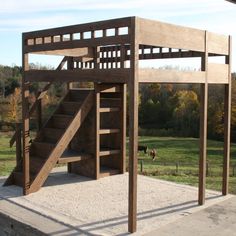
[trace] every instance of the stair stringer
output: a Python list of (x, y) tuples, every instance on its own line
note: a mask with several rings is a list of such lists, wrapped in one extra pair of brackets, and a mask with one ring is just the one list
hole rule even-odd
[(32, 181), (30, 186), (27, 192), (32, 193), (38, 191), (42, 186), (46, 180), (49, 174), (65, 150), (76, 133), (80, 127), (87, 116), (93, 105), (94, 99), (94, 93), (95, 92), (91, 91), (89, 93), (82, 104), (79, 110), (75, 115), (73, 119), (65, 131), (65, 132), (57, 143), (55, 147), (49, 155), (46, 162), (38, 173), (34, 180)]

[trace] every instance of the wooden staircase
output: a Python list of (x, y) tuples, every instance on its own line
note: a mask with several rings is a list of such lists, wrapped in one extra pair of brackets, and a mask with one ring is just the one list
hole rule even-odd
[[(92, 108), (94, 101), (94, 90), (70, 90), (54, 113), (37, 135), (30, 147), (30, 181), (27, 192), (28, 193), (37, 192), (44, 183), (52, 169), (57, 163), (66, 163), (84, 160), (85, 159), (92, 158), (92, 155), (84, 153), (82, 154), (76, 152), (68, 149), (68, 145), (82, 124), (88, 114)], [(23, 186), (23, 175), (22, 166), (17, 166), (7, 180), (5, 185), (14, 184)]]
[[(125, 172), (126, 140), (126, 84), (95, 84), (95, 89), (73, 89), (69, 90), (67, 95), (63, 98), (58, 107), (49, 119), (36, 135), (29, 148), (29, 183), (25, 184), (25, 178), (23, 164), (23, 160), (19, 150), (17, 153), (18, 158), (17, 165), (6, 181), (4, 185), (8, 185), (15, 184), (23, 187), (25, 195), (39, 190), (56, 164), (68, 164), (68, 173), (73, 173), (97, 179), (111, 175)], [(22, 139), (19, 134), (15, 134), (13, 138), (18, 141)], [(19, 149), (21, 145), (16, 143)], [(11, 140), (12, 145), (14, 141)]]

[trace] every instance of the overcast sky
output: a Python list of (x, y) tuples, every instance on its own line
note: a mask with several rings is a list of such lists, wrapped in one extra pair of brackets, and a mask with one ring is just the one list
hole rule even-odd
[[(151, 19), (207, 30), (214, 32), (233, 36), (233, 56), (236, 54), (236, 28), (235, 24), (236, 20), (236, 5), (227, 2), (223, 0), (118, 0), (35, 0), (2, 0), (0, 6), (0, 64), (7, 65), (13, 65), (11, 64), (21, 65), (21, 33), (35, 30), (69, 25), (108, 19), (130, 16), (138, 16)], [(236, 71), (236, 61), (233, 57), (233, 70)], [(50, 64), (50, 61), (45, 61), (44, 64)]]

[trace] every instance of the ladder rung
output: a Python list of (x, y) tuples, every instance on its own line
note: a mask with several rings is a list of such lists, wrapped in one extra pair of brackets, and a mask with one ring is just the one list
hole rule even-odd
[(120, 152), (120, 150), (116, 149), (109, 149), (111, 150), (107, 149), (101, 149), (99, 153), (99, 156), (106, 156), (110, 155), (119, 154)]
[(119, 133), (120, 131), (120, 129), (100, 129), (99, 132), (99, 134), (106, 134)]
[(104, 112), (115, 112), (120, 111), (120, 108), (118, 107), (103, 107), (105, 108), (101, 108), (100, 107), (99, 112), (103, 113)]

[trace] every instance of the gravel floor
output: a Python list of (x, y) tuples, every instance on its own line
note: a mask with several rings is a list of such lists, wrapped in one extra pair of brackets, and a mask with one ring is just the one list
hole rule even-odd
[[(71, 225), (93, 235), (123, 235), (127, 234), (128, 189), (128, 174), (107, 177), (96, 181), (83, 177), (66, 173), (63, 168), (57, 168), (50, 176), (45, 185), (39, 192), (26, 196), (21, 196), (22, 191), (21, 188), (14, 186), (4, 187), (0, 187), (0, 197), (10, 200), (25, 207), (29, 208), (43, 215)], [(207, 191), (206, 198), (207, 198), (206, 205), (202, 207), (197, 206), (197, 199), (198, 193), (197, 188), (189, 186), (172, 183), (143, 176), (138, 176), (138, 232), (134, 235), (140, 235), (152, 231), (183, 217), (191, 214), (206, 207), (224, 200), (229, 197), (222, 197), (220, 193), (213, 191)]]

